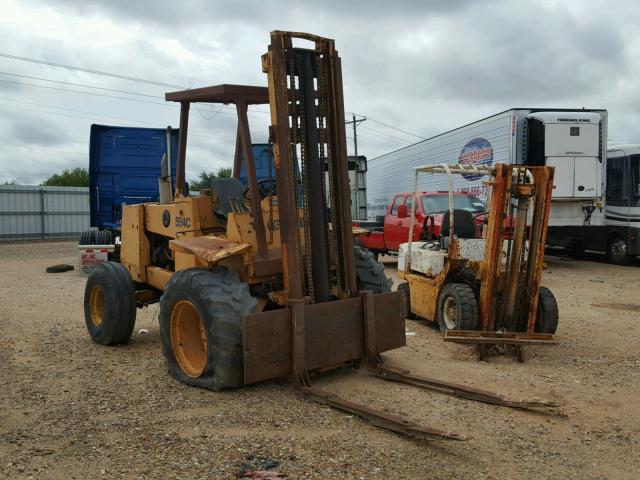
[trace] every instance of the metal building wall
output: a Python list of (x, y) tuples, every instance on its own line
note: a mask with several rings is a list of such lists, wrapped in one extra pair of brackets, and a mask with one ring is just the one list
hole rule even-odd
[(13, 185), (0, 185), (0, 241), (61, 238), (73, 238), (79, 236), (80, 232), (89, 229), (89, 189), (85, 187), (52, 187)]

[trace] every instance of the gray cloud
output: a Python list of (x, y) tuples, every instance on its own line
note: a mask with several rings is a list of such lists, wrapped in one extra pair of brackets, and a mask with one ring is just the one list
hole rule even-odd
[[(640, 54), (640, 36), (636, 31), (640, 13), (633, 2), (486, 2), (466, 1), (346, 2), (331, 0), (320, 3), (246, 1), (238, 2), (196, 0), (189, 2), (62, 0), (45, 2), (32, 0), (14, 7), (24, 12), (26, 21), (8, 20), (0, 31), (6, 52), (186, 86), (201, 86), (222, 83), (266, 84), (266, 76), (261, 72), (260, 57), (266, 50), (272, 28), (307, 31), (334, 38), (342, 59), (346, 109), (427, 137), (511, 107), (602, 107), (610, 110), (610, 137), (638, 142), (636, 127), (640, 119)], [(178, 125), (177, 106), (163, 106), (76, 93), (64, 93), (0, 83), (0, 95), (13, 101), (0, 101), (1, 124), (0, 141), (6, 147), (0, 154), (0, 167), (35, 182), (63, 167), (86, 166), (89, 124), (94, 123), (151, 126)], [(235, 134), (234, 112), (226, 110), (208, 121), (192, 110), (188, 178), (200, 170), (232, 165)], [(0, 70), (161, 96), (168, 88), (0, 59)], [(370, 120), (358, 130), (359, 151), (371, 157), (405, 145), (418, 139)], [(32, 144), (28, 167), (13, 164), (11, 148), (26, 148)], [(254, 139), (265, 139), (268, 116), (255, 111)], [(72, 152), (45, 164), (40, 153), (47, 145)], [(46, 30), (30, 23), (34, 11), (50, 6)], [(68, 136), (52, 135), (51, 122)], [(203, 106), (203, 114), (208, 118), (216, 111)], [(47, 36), (51, 28), (59, 34)]]

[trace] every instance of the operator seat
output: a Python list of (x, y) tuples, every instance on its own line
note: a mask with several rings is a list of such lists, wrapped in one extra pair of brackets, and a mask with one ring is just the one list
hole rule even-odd
[[(476, 227), (473, 221), (473, 217), (472, 213), (466, 210), (456, 209), (453, 211), (454, 219), (454, 233), (457, 238), (467, 239), (476, 237)], [(446, 211), (444, 215), (440, 231), (441, 245), (443, 249), (448, 249), (450, 237), (449, 238), (450, 228), (450, 211)]]

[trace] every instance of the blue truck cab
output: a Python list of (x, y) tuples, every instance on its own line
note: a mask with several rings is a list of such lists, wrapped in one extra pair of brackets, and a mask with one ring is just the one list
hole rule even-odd
[[(101, 230), (119, 230), (121, 222), (122, 204), (133, 204), (159, 201), (158, 179), (161, 174), (161, 161), (167, 149), (167, 136), (166, 129), (140, 128), (98, 125), (93, 124), (90, 131), (89, 166), (90, 190), (90, 226)], [(171, 172), (174, 185), (177, 160), (178, 130), (172, 130), (171, 145)]]
[[(161, 174), (161, 160), (167, 149), (167, 138), (166, 129), (129, 127), (98, 125), (93, 124), (90, 131), (89, 162), (90, 194), (90, 226), (99, 231), (110, 231), (116, 234), (108, 237), (112, 240), (120, 229), (123, 204), (133, 204), (159, 201), (158, 179)], [(266, 190), (270, 187), (269, 177), (275, 177), (275, 169), (271, 145), (266, 143), (253, 144), (253, 152), (256, 168), (256, 175), (261, 187)], [(172, 130), (171, 144), (172, 184), (175, 185), (177, 160), (178, 130)], [(239, 180), (244, 186), (248, 184), (244, 161)], [(95, 243), (95, 233), (86, 235), (86, 243)]]

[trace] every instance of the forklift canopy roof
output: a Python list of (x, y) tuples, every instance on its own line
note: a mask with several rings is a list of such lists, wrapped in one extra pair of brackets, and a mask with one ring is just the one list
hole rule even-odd
[(221, 103), (226, 104), (233, 103), (237, 103), (239, 99), (243, 99), (246, 104), (269, 104), (268, 87), (226, 84), (219, 85), (166, 93), (164, 98), (168, 101), (185, 102), (200, 102)]

